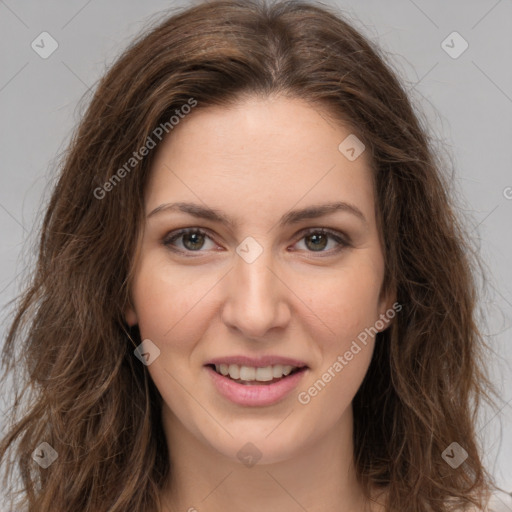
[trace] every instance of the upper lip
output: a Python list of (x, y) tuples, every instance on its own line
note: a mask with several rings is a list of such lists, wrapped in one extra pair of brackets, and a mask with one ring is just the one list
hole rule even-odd
[(218, 357), (207, 361), (204, 365), (236, 364), (236, 365), (252, 367), (264, 367), (276, 365), (288, 365), (299, 368), (308, 366), (303, 361), (296, 359), (274, 355), (268, 355), (257, 357), (251, 357), (240, 355), (236, 355), (234, 356)]

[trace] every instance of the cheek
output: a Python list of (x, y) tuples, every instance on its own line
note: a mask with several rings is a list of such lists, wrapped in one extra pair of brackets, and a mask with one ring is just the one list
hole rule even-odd
[(139, 269), (133, 283), (132, 294), (137, 316), (141, 339), (150, 339), (161, 351), (155, 363), (147, 367), (154, 383), (159, 390), (166, 404), (173, 410), (179, 411), (183, 409), (185, 417), (193, 413), (183, 398), (183, 383), (189, 381), (190, 367), (190, 355), (201, 336), (207, 316), (205, 312), (205, 300), (201, 301), (207, 289), (204, 282), (200, 279), (193, 279), (182, 269), (178, 271), (165, 262), (159, 261), (155, 258), (148, 258)]
[(297, 399), (312, 422), (317, 417), (322, 417), (322, 421), (327, 425), (336, 422), (349, 406), (358, 390), (366, 374), (371, 361), (375, 341), (373, 327), (378, 317), (378, 302), (379, 288), (376, 280), (357, 274), (349, 274), (327, 286), (319, 286), (315, 295), (311, 294), (310, 303), (323, 306), (316, 313), (330, 330), (321, 329), (328, 334), (315, 337), (319, 364), (301, 388)]
[[(340, 342), (344, 345), (359, 334), (362, 330), (373, 325), (379, 316), (379, 295), (381, 283), (381, 277), (378, 269), (367, 265), (358, 265), (352, 267), (348, 267), (338, 272), (323, 276), (317, 276), (311, 280), (304, 280), (300, 295), (308, 298), (304, 302), (307, 306), (310, 316), (312, 311), (324, 327), (328, 336), (341, 350)], [(303, 314), (307, 314), (306, 309)]]
[[(313, 424), (312, 430), (323, 429), (317, 426), (317, 418), (322, 418), (322, 424), (326, 426), (335, 424), (348, 410), (367, 372), (373, 351), (373, 347), (369, 344), (361, 347), (361, 351), (354, 355), (352, 360), (341, 363), (338, 359), (338, 354), (331, 359), (327, 360), (322, 370), (317, 372), (301, 389), (297, 399), (304, 413)], [(343, 358), (344, 351), (340, 350), (339, 355)]]
[[(137, 313), (139, 328), (142, 336), (165, 343), (171, 339), (180, 339), (187, 334), (183, 331), (189, 328), (193, 328), (204, 304), (203, 298), (206, 292), (215, 282), (211, 275), (202, 277), (195, 275), (193, 279), (188, 273), (181, 270), (177, 271), (164, 262), (148, 261), (140, 268), (133, 285), (133, 299)], [(189, 321), (194, 317), (194, 322)]]

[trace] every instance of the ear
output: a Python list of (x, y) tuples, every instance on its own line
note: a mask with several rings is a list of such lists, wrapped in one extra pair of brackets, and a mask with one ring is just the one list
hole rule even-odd
[(396, 290), (392, 290), (388, 288), (387, 290), (382, 290), (380, 295), (379, 304), (379, 318), (376, 323), (379, 332), (385, 331), (393, 322), (394, 317), (396, 316), (397, 312), (401, 310), (402, 306), (396, 302)]
[(131, 327), (132, 327), (138, 323), (138, 319), (135, 310), (131, 304), (126, 308), (125, 313), (125, 319), (130, 328)]

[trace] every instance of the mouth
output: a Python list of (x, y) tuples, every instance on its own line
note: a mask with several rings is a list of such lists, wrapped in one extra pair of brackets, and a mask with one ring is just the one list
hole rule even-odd
[(309, 368), (302, 362), (285, 358), (270, 358), (250, 359), (242, 357), (233, 357), (209, 362), (204, 366), (210, 376), (213, 386), (220, 395), (237, 405), (246, 406), (267, 406), (275, 404), (285, 399), (297, 387)]
[(222, 364), (210, 364), (206, 365), (218, 374), (236, 383), (247, 386), (270, 385), (279, 382), (307, 369), (306, 365), (299, 367), (297, 366), (276, 364), (263, 367), (257, 367), (233, 364), (220, 363)]

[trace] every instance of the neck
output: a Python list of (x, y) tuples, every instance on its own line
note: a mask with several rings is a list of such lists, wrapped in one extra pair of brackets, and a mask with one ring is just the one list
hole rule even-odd
[(171, 477), (168, 485), (163, 493), (163, 512), (186, 511), (193, 512), (198, 511), (219, 512), (227, 510), (244, 510), (249, 512), (282, 510), (302, 512), (346, 512), (363, 511), (365, 502), (361, 488), (357, 481), (353, 464), (353, 445), (352, 436), (353, 422), (352, 409), (348, 408), (335, 427), (322, 437), (314, 439), (280, 462), (269, 464), (258, 464), (248, 467), (219, 453), (205, 442), (195, 437), (172, 413), (164, 403), (163, 420), (170, 453)]

